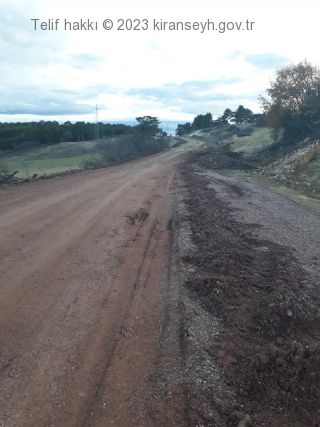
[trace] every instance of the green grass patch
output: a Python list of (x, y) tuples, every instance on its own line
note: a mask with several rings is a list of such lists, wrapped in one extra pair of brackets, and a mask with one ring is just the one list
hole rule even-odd
[(82, 142), (65, 142), (49, 146), (42, 146), (33, 148), (27, 151), (21, 151), (12, 153), (4, 157), (3, 160), (7, 166), (10, 172), (19, 171), (16, 177), (23, 179), (30, 178), (36, 174), (39, 176), (56, 174), (72, 170), (82, 169), (85, 162), (93, 162), (99, 159), (99, 154), (96, 148), (96, 141), (84, 141)]
[(10, 171), (20, 171), (16, 176), (20, 178), (31, 178), (35, 174), (40, 176), (45, 175), (50, 175), (65, 172), (69, 170), (74, 170), (83, 168), (83, 163), (86, 161), (93, 161), (98, 159), (98, 154), (88, 154), (86, 155), (62, 158), (52, 158), (32, 159), (20, 157), (15, 157), (7, 159), (6, 162)]
[(198, 139), (195, 137), (181, 137), (186, 143), (182, 145), (182, 146), (177, 149), (181, 150), (192, 149), (197, 149), (206, 145), (206, 141), (199, 139)]
[(251, 135), (245, 136), (240, 137), (235, 135), (231, 137), (231, 149), (236, 152), (242, 152), (248, 155), (251, 155), (273, 144), (274, 142), (271, 129), (263, 128), (255, 128)]
[(75, 157), (87, 154), (91, 154), (96, 151), (96, 141), (84, 141), (82, 142), (65, 142), (49, 146), (37, 147), (27, 151), (28, 152), (22, 152), (18, 154), (19, 158), (21, 156), (26, 157), (29, 159), (35, 159), (56, 158)]

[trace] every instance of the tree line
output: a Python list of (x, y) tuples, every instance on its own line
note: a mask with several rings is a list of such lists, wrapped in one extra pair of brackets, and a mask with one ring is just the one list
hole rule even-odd
[[(176, 134), (181, 136), (192, 131), (219, 126), (232, 125), (237, 125), (245, 123), (272, 128), (277, 139), (281, 135), (283, 143), (289, 145), (308, 137), (315, 138), (320, 138), (320, 69), (305, 61), (283, 67), (277, 71), (275, 78), (267, 89), (267, 97), (259, 97), (263, 112), (255, 113), (242, 105), (235, 110), (228, 108), (215, 120), (210, 113), (196, 115), (193, 121), (177, 125)], [(39, 121), (41, 122), (15, 123), (0, 123), (0, 151), (20, 149), (28, 149), (38, 145), (48, 145), (68, 141), (72, 142), (97, 139), (97, 124), (80, 121), (73, 123), (69, 121), (61, 124), (56, 121)], [(159, 119), (151, 116), (143, 116), (136, 119), (138, 123), (135, 127), (122, 124), (113, 124), (99, 123), (99, 135), (101, 139), (118, 136), (143, 134), (153, 138), (164, 134), (159, 127)]]
[[(49, 145), (67, 141), (73, 142), (78, 141), (92, 140), (96, 138), (97, 134), (97, 124), (81, 121), (74, 123), (67, 121), (62, 124), (56, 121), (41, 121), (37, 122), (33, 121), (34, 122), (0, 123), (0, 150), (5, 150), (28, 149), (40, 145)], [(98, 124), (100, 137), (104, 138), (128, 134), (133, 131), (133, 127), (123, 124), (106, 124), (101, 122)]]
[(270, 87), (266, 89), (267, 96), (260, 96), (259, 98), (263, 113), (255, 114), (249, 109), (241, 105), (234, 111), (229, 108), (226, 109), (221, 116), (213, 120), (211, 113), (197, 115), (192, 122), (188, 122), (184, 124), (179, 124), (176, 131), (176, 135), (183, 135), (195, 130), (209, 128), (224, 125), (247, 123), (259, 126), (264, 126), (273, 129), (275, 139), (280, 141), (283, 146), (289, 146), (294, 144), (307, 138), (320, 138), (320, 69), (306, 61), (302, 61), (297, 64), (293, 64), (285, 66), (277, 70), (274, 80), (270, 83)]
[(234, 112), (229, 108), (225, 109), (225, 110), (221, 116), (214, 120), (211, 113), (209, 112), (205, 114), (200, 114), (195, 117), (192, 123), (188, 122), (178, 125), (175, 133), (179, 136), (181, 136), (195, 130), (199, 130), (209, 128), (221, 126), (228, 124), (239, 124), (246, 123), (255, 124), (259, 126), (263, 126), (265, 119), (265, 114), (254, 113), (248, 108), (246, 108), (241, 104)]

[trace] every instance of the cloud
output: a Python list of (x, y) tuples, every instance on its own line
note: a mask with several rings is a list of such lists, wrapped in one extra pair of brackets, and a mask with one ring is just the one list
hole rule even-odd
[[(79, 114), (88, 114), (92, 112), (95, 104), (94, 99), (105, 89), (104, 85), (102, 90), (99, 85), (91, 87), (83, 88), (81, 95), (76, 91), (50, 87), (37, 84), (29, 84), (28, 87), (22, 87), (18, 85), (10, 90), (10, 94), (0, 86), (0, 114), (13, 115), (30, 114), (42, 116), (55, 115), (59, 115), (64, 116), (70, 114), (74, 115)], [(100, 108), (105, 108), (102, 103)]]
[(244, 88), (242, 94), (236, 86), (246, 85), (246, 80), (233, 78), (234, 79), (225, 79), (209, 81), (192, 81), (179, 84), (172, 83), (157, 87), (139, 88), (125, 91), (125, 95), (133, 95), (142, 99), (147, 99), (155, 103), (164, 108), (166, 105), (170, 105), (174, 110), (192, 115), (200, 113), (205, 113), (209, 111), (214, 115), (218, 115), (227, 106), (232, 108), (242, 103), (252, 106), (256, 102), (259, 92), (251, 93)]
[(196, 81), (189, 81), (181, 83), (170, 83), (160, 86), (156, 87), (138, 88), (125, 91), (128, 93), (137, 95), (150, 97), (154, 97), (160, 100), (165, 100), (166, 102), (170, 99), (174, 99), (176, 97), (181, 97), (192, 100), (202, 98), (207, 95), (209, 95), (223, 85), (227, 85), (236, 83), (242, 80), (238, 79), (220, 79), (222, 80)]
[(274, 54), (270, 53), (260, 53), (262, 54), (248, 55), (244, 59), (251, 64), (259, 68), (267, 69), (271, 68), (272, 69), (281, 65), (288, 63), (289, 61), (287, 57)]
[(77, 53), (75, 54), (71, 54), (68, 59), (69, 64), (74, 67), (84, 70), (90, 68), (99, 66), (103, 60), (103, 59), (100, 55), (89, 53)]
[[(38, 119), (49, 117), (61, 120), (83, 118), (93, 119), (94, 104), (99, 104), (101, 120), (130, 119), (143, 114), (154, 114), (165, 120), (191, 120), (193, 115), (210, 111), (215, 115), (219, 114), (227, 107), (234, 108), (241, 103), (254, 110), (258, 109), (257, 95), (265, 90), (278, 67), (288, 62), (295, 62), (305, 58), (320, 66), (320, 57), (310, 40), (318, 40), (319, 34), (317, 3), (310, 0), (307, 8), (293, 0), (290, 6), (290, 19), (287, 19), (288, 9), (274, 0), (257, 5), (250, 0), (243, 0), (240, 5), (237, 0), (232, 0), (226, 5), (222, 2), (216, 2), (213, 10), (211, 0), (200, 0), (199, 4), (185, 4), (183, 8), (169, 0), (155, 4), (145, 0), (137, 0), (134, 4), (128, 0), (109, 0), (107, 9), (103, 0), (94, 0), (90, 2), (57, 0), (53, 2), (46, 0), (13, 0), (9, 1), (0, 0), (0, 13), (1, 17), (0, 36), (1, 65), (0, 72), (0, 111), (4, 120), (15, 120), (24, 115)], [(35, 18), (44, 19), (55, 18), (75, 20), (81, 17), (94, 19), (111, 18), (137, 18), (142, 17), (172, 20), (193, 20), (202, 19), (241, 20), (249, 19), (257, 22), (255, 33), (230, 33), (222, 34), (130, 32), (102, 31), (96, 33), (38, 32), (33, 30), (30, 19)]]
[(61, 100), (58, 102), (53, 101), (52, 98), (47, 99), (43, 98), (40, 103), (34, 104), (29, 103), (17, 102), (12, 105), (7, 109), (1, 109), (0, 114), (13, 115), (20, 115), (29, 114), (41, 116), (48, 116), (55, 115), (64, 116), (72, 114), (86, 114), (92, 112), (92, 107), (84, 105), (67, 102), (61, 102)]

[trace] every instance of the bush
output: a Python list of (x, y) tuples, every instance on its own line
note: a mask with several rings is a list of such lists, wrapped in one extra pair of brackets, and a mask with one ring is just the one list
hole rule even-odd
[(254, 130), (255, 129), (251, 126), (247, 126), (249, 127), (238, 128), (236, 134), (239, 137), (251, 136)]
[(107, 164), (111, 164), (132, 159), (140, 156), (159, 152), (169, 147), (169, 142), (168, 138), (162, 136), (154, 138), (152, 138), (136, 133), (131, 135), (125, 135), (109, 140), (102, 140), (98, 142), (96, 147), (101, 156), (104, 163)]
[(9, 168), (7, 164), (4, 159), (1, 159), (0, 157), (0, 176), (5, 176), (9, 174), (10, 173)]

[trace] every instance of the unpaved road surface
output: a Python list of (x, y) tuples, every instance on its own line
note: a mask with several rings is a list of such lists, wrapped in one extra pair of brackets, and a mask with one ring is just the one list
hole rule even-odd
[(8, 188), (0, 191), (0, 230), (1, 234), (0, 263), (0, 426), (139, 426), (166, 425), (166, 414), (171, 412), (165, 398), (155, 399), (156, 389), (162, 386), (157, 378), (160, 360), (179, 360), (178, 342), (173, 338), (168, 351), (164, 345), (169, 303), (174, 307), (174, 295), (168, 303), (169, 290), (173, 192), (172, 185), (174, 169), (182, 154), (171, 152), (153, 156), (106, 169), (81, 173)]
[(208, 157), (207, 152), (190, 155), (171, 151), (102, 170), (85, 172), (7, 188), (0, 192), (0, 427), (92, 426), (139, 427), (253, 426), (284, 427), (318, 426), (320, 422), (320, 298), (319, 294), (320, 218), (304, 208), (252, 183), (242, 183), (219, 175), (212, 162), (219, 163), (219, 151)]

